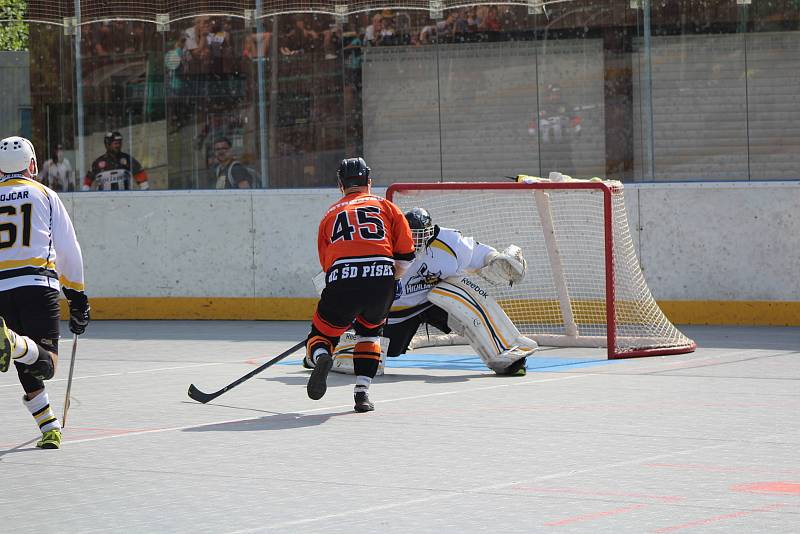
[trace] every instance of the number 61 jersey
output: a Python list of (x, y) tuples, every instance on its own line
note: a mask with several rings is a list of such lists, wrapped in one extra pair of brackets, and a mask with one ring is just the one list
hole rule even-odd
[(69, 216), (61, 200), (55, 192), (34, 180), (20, 176), (6, 176), (0, 179), (0, 292), (18, 287), (34, 285), (47, 286), (58, 290), (63, 286), (79, 291), (84, 291), (82, 254)]
[(414, 245), (408, 223), (399, 208), (387, 199), (367, 193), (351, 193), (336, 202), (328, 209), (319, 225), (318, 236), (318, 250), (321, 267), (326, 273), (334, 264), (364, 260), (384, 260), (388, 263), (394, 263), (394, 259), (409, 261), (414, 258)]

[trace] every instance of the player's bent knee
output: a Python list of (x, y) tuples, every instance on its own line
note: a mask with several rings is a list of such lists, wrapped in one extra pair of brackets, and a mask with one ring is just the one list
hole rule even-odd
[(38, 391), (44, 388), (44, 381), (31, 373), (29, 371), (32, 366), (21, 364), (15, 361), (15, 365), (17, 369), (19, 380), (26, 394), (30, 394)]
[(55, 374), (56, 367), (54, 355), (48, 351), (40, 350), (39, 357), (36, 362), (28, 366), (28, 373), (42, 381), (51, 380)]

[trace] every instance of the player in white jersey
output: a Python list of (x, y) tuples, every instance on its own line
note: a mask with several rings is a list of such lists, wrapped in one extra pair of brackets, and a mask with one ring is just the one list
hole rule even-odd
[[(445, 333), (450, 333), (453, 325), (453, 319), (448, 311), (430, 301), (434, 288), (448, 278), (474, 274), (480, 270), (492, 269), (497, 261), (499, 270), (509, 275), (503, 277), (505, 281), (519, 281), (524, 274), (525, 264), (520, 252), (518, 261), (471, 237), (465, 237), (457, 230), (434, 225), (428, 212), (421, 208), (414, 208), (405, 214), (410, 224), (415, 242), (417, 257), (397, 285), (395, 298), (390, 311), (383, 335), (389, 339), (387, 357), (395, 357), (406, 352), (420, 324), (430, 324)], [(510, 350), (510, 343), (485, 350), (471, 343), (479, 352), (488, 365), (499, 374), (525, 375), (525, 354), (533, 353), (536, 343), (521, 336), (523, 346), (531, 348), (529, 352), (515, 352), (520, 358), (515, 360), (505, 351)], [(509, 339), (518, 339), (519, 334), (497, 304), (493, 303), (492, 311), (497, 317), (484, 322), (505, 326), (516, 331)], [(474, 282), (461, 282), (469, 287), (463, 291), (471, 292), (477, 288), (479, 294), (489, 298)], [(451, 299), (461, 302), (471, 298), (466, 292)], [(515, 269), (509, 269), (509, 262), (514, 263)], [(478, 306), (469, 304), (469, 308), (473, 310)], [(472, 325), (465, 325), (465, 329), (471, 329)], [(455, 286), (452, 291), (461, 291)], [(490, 337), (498, 338), (493, 332)]]
[(69, 215), (56, 193), (33, 179), (38, 171), (33, 145), (26, 138), (10, 137), (0, 141), (0, 372), (6, 372), (13, 361), (24, 392), (23, 401), (41, 430), (43, 436), (36, 446), (42, 448), (59, 448), (61, 443), (60, 423), (50, 405), (43, 381), (53, 378), (58, 358), (59, 322), (59, 290), (63, 289), (70, 306), (70, 330), (78, 335), (83, 333), (90, 319), (90, 308), (84, 289), (82, 254)]

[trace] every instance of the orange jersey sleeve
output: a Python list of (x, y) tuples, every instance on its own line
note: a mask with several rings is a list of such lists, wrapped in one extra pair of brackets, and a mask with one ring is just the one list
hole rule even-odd
[(409, 252), (413, 256), (414, 247), (407, 221), (396, 205), (381, 197), (364, 193), (355, 193), (346, 196), (329, 208), (320, 223), (318, 231), (318, 253), (322, 270), (327, 271), (336, 260), (351, 258), (393, 258), (398, 255), (406, 256)]
[(394, 220), (392, 227), (393, 232), (394, 254), (395, 259), (413, 260), (415, 248), (410, 227), (408, 222), (400, 208), (390, 201), (386, 200), (388, 210), (392, 212)]

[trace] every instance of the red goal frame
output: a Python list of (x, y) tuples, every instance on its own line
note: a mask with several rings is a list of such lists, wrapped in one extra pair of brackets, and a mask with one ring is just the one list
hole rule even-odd
[(601, 181), (583, 181), (553, 182), (543, 181), (532, 183), (472, 182), (394, 183), (387, 188), (386, 197), (391, 201), (396, 193), (404, 191), (435, 190), (444, 191), (453, 190), (597, 190), (603, 194), (604, 247), (605, 255), (604, 264), (607, 349), (608, 359), (619, 359), (690, 353), (697, 349), (694, 341), (687, 345), (635, 349), (630, 351), (619, 352), (615, 349), (617, 336), (614, 270), (614, 241), (612, 205), (612, 194), (623, 191), (622, 185)]

